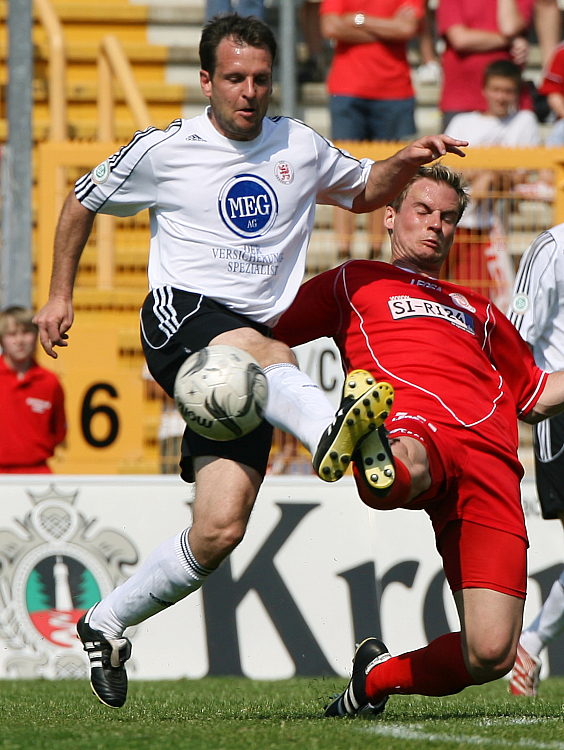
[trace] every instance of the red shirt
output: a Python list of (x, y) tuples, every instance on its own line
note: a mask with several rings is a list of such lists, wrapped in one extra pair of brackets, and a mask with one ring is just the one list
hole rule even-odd
[(24, 472), (26, 467), (34, 467), (45, 463), (48, 458), (53, 455), (55, 447), (64, 439), (66, 432), (66, 424), (63, 389), (56, 375), (34, 363), (21, 379), (15, 371), (8, 367), (2, 356), (0, 356), (0, 472), (5, 468), (21, 467)]
[[(329, 94), (371, 99), (405, 99), (413, 96), (410, 68), (407, 58), (407, 44), (403, 41), (377, 41), (372, 43), (350, 44), (337, 42), (330, 71), (327, 80)], [(392, 18), (401, 6), (406, 5), (412, 6), (420, 19), (424, 13), (424, 0), (323, 0), (320, 9), (320, 14), (334, 14), (338, 15), (362, 13), (369, 16), (384, 18)]]
[[(443, 111), (486, 111), (486, 103), (482, 93), (484, 71), (491, 62), (501, 59), (512, 59), (507, 48), (485, 52), (477, 52), (459, 53), (447, 44), (442, 60), (443, 72), (443, 83), (439, 107)], [(498, 32), (497, 15), (497, 0), (440, 0), (436, 16), (437, 29), (440, 36), (445, 36), (447, 30), (453, 25), (462, 25), (468, 28), (494, 32)], [(532, 19), (535, 0), (517, 0), (517, 4), (528, 25)], [(531, 108), (530, 96), (521, 102), (522, 108)]]
[(560, 44), (556, 49), (544, 73), (542, 84), (539, 88), (540, 93), (546, 95), (553, 93), (557, 93), (564, 94), (564, 44)]
[(324, 336), (334, 338), (341, 352), (346, 370), (365, 369), (393, 386), (396, 393), (392, 415), (420, 415), (454, 437), (479, 467), (481, 454), (495, 454), (510, 478), (509, 485), (518, 488), (511, 497), (496, 501), (495, 509), (487, 490), (488, 482), (498, 480), (485, 474), (480, 498), (472, 498), (471, 505), (442, 511), (441, 522), (450, 515), (461, 514), (474, 521), (524, 534), (518, 487), (522, 471), (517, 455), (518, 443), (517, 415), (527, 413), (533, 408), (545, 385), (547, 374), (536, 366), (530, 349), (510, 322), (487, 298), (462, 286), (411, 272), (386, 263), (360, 260), (352, 261), (315, 277), (302, 286), (294, 302), (274, 329), (274, 336), (292, 346)]

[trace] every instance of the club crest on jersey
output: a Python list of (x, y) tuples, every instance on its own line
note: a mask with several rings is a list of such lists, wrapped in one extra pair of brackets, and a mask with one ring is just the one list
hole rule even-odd
[(466, 297), (458, 292), (449, 294), (454, 304), (471, 312), (474, 313), (476, 312), (476, 308), (472, 306)]
[(513, 312), (520, 315), (524, 314), (527, 310), (529, 306), (529, 299), (527, 295), (523, 293), (519, 293), (514, 296), (512, 303), (512, 308)]
[(105, 160), (94, 168), (91, 172), (91, 178), (94, 183), (100, 185), (106, 182), (110, 175), (110, 171), (109, 160)]
[(475, 331), (473, 318), (462, 310), (431, 300), (401, 295), (403, 296), (391, 297), (388, 302), (388, 305), (393, 319), (398, 320), (409, 318), (425, 317), (444, 320), (460, 329), (464, 330), (473, 335)]
[(283, 184), (292, 184), (294, 177), (294, 171), (292, 166), (289, 162), (283, 161), (279, 161), (275, 167), (275, 175), (278, 180)]
[(230, 179), (221, 189), (218, 200), (220, 216), (227, 227), (238, 236), (247, 238), (263, 236), (268, 232), (274, 223), (278, 214), (278, 202), (276, 194), (270, 185), (262, 178), (249, 174), (240, 174)]

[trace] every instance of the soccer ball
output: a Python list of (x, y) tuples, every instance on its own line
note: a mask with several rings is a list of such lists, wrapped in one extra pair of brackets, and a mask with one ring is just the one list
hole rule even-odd
[(221, 441), (232, 440), (243, 436), (255, 429), (261, 422), (267, 398), (267, 380), (256, 360), (245, 351), (228, 345), (213, 345), (205, 348), (187, 358), (180, 368), (175, 380), (174, 395), (177, 408), (189, 427), (198, 434), (210, 439)]

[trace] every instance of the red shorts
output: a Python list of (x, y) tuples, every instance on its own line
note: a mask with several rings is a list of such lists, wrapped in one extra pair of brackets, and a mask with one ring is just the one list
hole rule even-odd
[[(444, 571), (452, 591), (468, 588), (484, 588), (525, 599), (527, 579), (527, 540), (520, 497), (520, 480), (523, 468), (507, 446), (477, 430), (466, 429), (456, 425), (434, 423), (421, 416), (400, 411), (387, 422), (390, 438), (405, 436), (419, 440), (426, 448), (432, 487), (412, 501), (401, 506), (410, 509), (424, 509), (429, 515), (434, 527), (438, 550), (443, 560)], [(490, 434), (494, 438), (496, 433), (494, 429)]]
[(432, 484), (429, 490), (402, 507), (425, 510), (430, 516), (437, 539), (449, 522), (461, 519), (516, 535), (527, 542), (527, 537), (521, 502), (520, 485), (523, 469), (517, 458), (517, 452), (504, 443), (504, 426), (494, 423), (495, 416), (490, 419), (491, 425), (480, 425), (476, 430), (446, 423), (433, 422), (419, 415), (399, 412), (386, 423), (391, 439), (404, 435), (419, 440), (425, 447), (429, 463)]
[(484, 588), (525, 599), (527, 582), (527, 544), (520, 536), (467, 521), (453, 521), (447, 524), (437, 540), (437, 548), (443, 560), (443, 566), (446, 577), (453, 592), (466, 588)]

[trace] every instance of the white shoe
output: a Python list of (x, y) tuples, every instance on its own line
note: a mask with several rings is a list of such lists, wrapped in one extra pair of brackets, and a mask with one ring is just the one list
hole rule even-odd
[(541, 667), (541, 662), (539, 658), (530, 654), (519, 644), (517, 648), (517, 654), (514, 666), (510, 674), (508, 690), (514, 695), (518, 695), (530, 697), (535, 697), (538, 693), (539, 678)]

